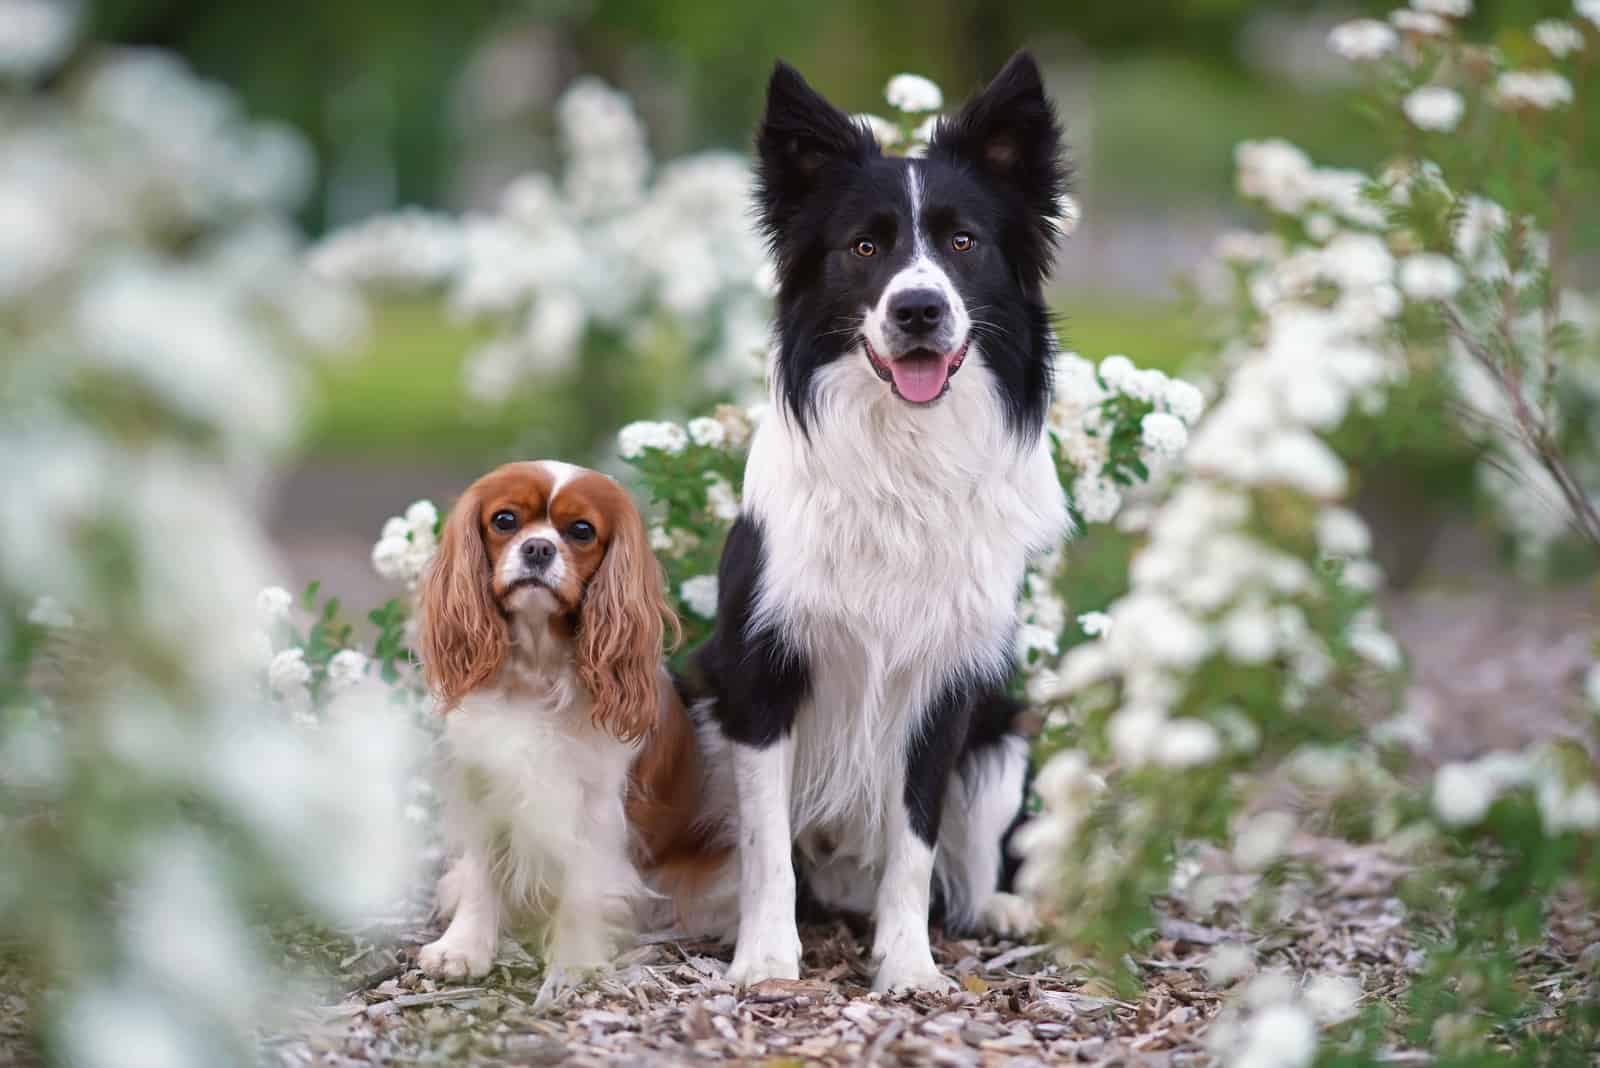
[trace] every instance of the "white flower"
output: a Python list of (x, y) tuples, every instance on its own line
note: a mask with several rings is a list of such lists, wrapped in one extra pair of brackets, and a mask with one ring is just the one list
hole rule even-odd
[(256, 601), (256, 611), (258, 622), (264, 627), (270, 627), (288, 621), (295, 599), (286, 589), (276, 586), (263, 588), (258, 594)]
[(289, 699), (303, 696), (312, 679), (311, 667), (305, 662), (303, 650), (297, 648), (290, 648), (276, 654), (268, 666), (268, 680), (271, 690), (279, 697)]
[(1145, 705), (1129, 705), (1112, 716), (1107, 726), (1107, 735), (1118, 761), (1125, 766), (1134, 767), (1150, 759), (1157, 750), (1169, 721), (1161, 709)]
[(1078, 616), (1077, 621), (1084, 634), (1091, 637), (1101, 636), (1108, 633), (1112, 624), (1111, 617), (1103, 612), (1088, 612)]
[(885, 90), (885, 98), (892, 107), (903, 112), (920, 113), (937, 111), (943, 107), (942, 93), (938, 86), (930, 80), (920, 75), (903, 73), (895, 76), (888, 83)]
[(899, 126), (880, 116), (868, 113), (853, 115), (853, 120), (859, 125), (865, 126), (879, 146), (887, 148), (900, 143), (904, 138)]
[(1564, 76), (1553, 71), (1510, 71), (1501, 74), (1495, 83), (1494, 96), (1496, 103), (1503, 108), (1510, 110), (1529, 108), (1540, 110), (1549, 110), (1572, 103), (1573, 97), (1572, 85)]
[(1319, 975), (1307, 983), (1304, 992), (1305, 1001), (1320, 1022), (1330, 1024), (1339, 1023), (1354, 1016), (1362, 995), (1362, 990), (1359, 984), (1347, 977), (1334, 975)]
[(1473, 826), (1481, 821), (1498, 795), (1500, 785), (1493, 777), (1474, 764), (1453, 763), (1442, 766), (1435, 775), (1432, 793), (1433, 808), (1440, 820), (1448, 826), (1457, 827)]
[(1401, 32), (1422, 36), (1443, 37), (1449, 35), (1450, 27), (1446, 21), (1434, 14), (1402, 9), (1390, 13), (1390, 21)]
[(1084, 473), (1074, 480), (1071, 491), (1072, 501), (1085, 521), (1092, 523), (1105, 523), (1114, 518), (1122, 503), (1121, 493), (1110, 479), (1099, 473)]
[(1248, 1022), (1242, 1047), (1229, 1062), (1232, 1068), (1304, 1068), (1315, 1059), (1317, 1042), (1315, 1022), (1307, 1012), (1292, 1004), (1276, 1004), (1253, 1013)]
[(1249, 948), (1237, 942), (1225, 942), (1215, 946), (1207, 956), (1204, 968), (1207, 980), (1214, 985), (1221, 986), (1229, 985), (1246, 975), (1254, 964), (1253, 954)]
[(731, 523), (739, 516), (739, 502), (730, 483), (721, 476), (707, 473), (707, 497), (708, 509), (713, 517), (721, 521)]
[(411, 543), (408, 538), (389, 536), (380, 538), (374, 546), (371, 556), (373, 566), (378, 575), (388, 581), (405, 581), (409, 578), (408, 563), (411, 552)]
[(1398, 670), (1403, 661), (1403, 655), (1397, 641), (1373, 622), (1353, 625), (1347, 639), (1352, 651), (1378, 668), (1388, 671)]
[(681, 584), (679, 593), (687, 608), (701, 618), (709, 620), (715, 618), (718, 596), (718, 583), (717, 576), (708, 574), (689, 578)]
[(1575, 0), (1575, 13), (1600, 28), (1600, 0)]
[(414, 540), (433, 540), (439, 517), (435, 505), (430, 501), (424, 499), (413, 502), (405, 511), (404, 519)]
[(1023, 623), (1017, 630), (1015, 655), (1018, 664), (1024, 668), (1036, 662), (1041, 663), (1058, 655), (1059, 651), (1057, 633), (1035, 623)]
[(1342, 57), (1353, 62), (1373, 61), (1391, 53), (1396, 49), (1398, 41), (1395, 31), (1388, 25), (1375, 19), (1364, 18), (1345, 22), (1334, 28), (1329, 35), (1329, 46)]
[(1141, 422), (1141, 438), (1144, 448), (1157, 457), (1175, 457), (1183, 451), (1188, 439), (1187, 430), (1183, 422), (1175, 415), (1164, 412), (1153, 412), (1144, 416)]
[(1533, 38), (1554, 57), (1563, 58), (1582, 49), (1584, 41), (1583, 34), (1576, 26), (1562, 20), (1549, 19), (1538, 22), (1532, 29)]
[(1276, 619), (1263, 604), (1251, 602), (1235, 607), (1223, 620), (1221, 626), (1221, 639), (1223, 647), (1231, 658), (1243, 664), (1262, 664), (1276, 653), (1278, 637)]
[(524, 330), (523, 344), (531, 357), (529, 364), (530, 370), (551, 374), (569, 370), (577, 359), (588, 323), (588, 312), (582, 299), (569, 289), (550, 289), (538, 299), (529, 313)]
[(1536, 792), (1536, 800), (1546, 832), (1552, 835), (1561, 834), (1569, 831), (1592, 832), (1600, 827), (1600, 790), (1591, 782), (1583, 782), (1571, 788), (1563, 781), (1560, 769), (1548, 769)]
[(80, 10), (79, 4), (65, 0), (0, 0), (0, 77), (32, 77), (53, 67), (66, 56), (75, 38)]
[(1222, 752), (1221, 739), (1216, 729), (1205, 721), (1192, 718), (1180, 718), (1166, 723), (1154, 754), (1156, 762), (1165, 767), (1177, 769), (1193, 767), (1210, 763)]
[(1464, 18), (1472, 13), (1472, 0), (1410, 0), (1410, 6), (1416, 11), (1448, 18)]
[(1204, 409), (1204, 396), (1198, 387), (1184, 380), (1174, 378), (1168, 380), (1161, 402), (1168, 411), (1189, 426), (1193, 425)]
[(1400, 262), (1399, 283), (1402, 290), (1411, 300), (1420, 302), (1445, 301), (1453, 298), (1463, 285), (1464, 277), (1461, 268), (1449, 257), (1435, 253), (1421, 253), (1407, 257)]
[(1441, 132), (1451, 132), (1457, 127), (1465, 109), (1465, 103), (1461, 95), (1453, 89), (1437, 86), (1426, 86), (1414, 90), (1403, 99), (1402, 109), (1409, 121), (1420, 129)]
[(714, 448), (721, 447), (726, 441), (727, 433), (722, 423), (713, 418), (705, 417), (698, 417), (689, 421), (686, 429), (690, 439), (695, 445)]
[(629, 424), (621, 430), (618, 437), (619, 453), (625, 459), (637, 458), (649, 448), (675, 455), (682, 452), (689, 439), (683, 428), (676, 423), (641, 421)]
[(328, 684), (335, 692), (347, 689), (357, 684), (365, 673), (369, 662), (367, 656), (358, 650), (346, 649), (334, 654), (328, 662), (326, 676)]
[(1294, 835), (1296, 824), (1293, 816), (1283, 811), (1266, 811), (1252, 818), (1241, 828), (1236, 837), (1233, 852), (1235, 863), (1245, 871), (1260, 871), (1266, 869), (1286, 851)]
[(1264, 202), (1275, 211), (1286, 214), (1296, 214), (1312, 196), (1313, 167), (1308, 156), (1297, 147), (1282, 139), (1270, 139), (1265, 141), (1241, 142), (1235, 149), (1238, 189), (1243, 196)]
[(1330, 507), (1324, 509), (1318, 514), (1315, 525), (1316, 540), (1319, 551), (1327, 557), (1358, 557), (1366, 554), (1371, 548), (1371, 535), (1364, 521), (1354, 512), (1344, 508)]
[(1262, 471), (1270, 479), (1282, 481), (1314, 497), (1334, 498), (1342, 495), (1347, 484), (1344, 466), (1335, 453), (1316, 435), (1303, 431), (1286, 431), (1271, 438), (1261, 452), (1260, 461)]
[(1326, 243), (1338, 233), (1339, 229), (1337, 221), (1326, 213), (1319, 212), (1304, 218), (1305, 226), (1307, 235), (1314, 241), (1320, 243)]

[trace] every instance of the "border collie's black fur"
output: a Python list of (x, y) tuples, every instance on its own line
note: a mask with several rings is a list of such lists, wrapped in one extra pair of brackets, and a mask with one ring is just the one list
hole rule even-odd
[[(819, 96), (791, 66), (779, 62), (769, 83), (766, 114), (757, 137), (760, 218), (781, 278), (776, 324), (780, 351), (777, 367), (782, 399), (804, 427), (815, 399), (807, 387), (817, 369), (858, 345), (855, 329), (863, 299), (878, 292), (913, 253), (910, 241), (897, 241), (909, 224), (904, 158), (885, 156), (870, 133)], [(974, 316), (973, 332), (1003, 386), (1008, 419), (1017, 433), (1036, 433), (1042, 422), (1049, 398), (1051, 324), (1040, 290), (1052, 267), (1058, 205), (1068, 180), (1057, 122), (1031, 57), (1021, 52), (953, 119), (942, 119), (924, 157), (926, 210), (951, 229), (971, 225), (996, 236), (994, 242), (960, 264), (946, 253), (946, 269), (981, 314)], [(892, 255), (877, 256), (864, 267), (834, 253), (859, 234), (880, 234), (894, 244)]]
[(1067, 532), (1065, 505), (1042, 424), (1050, 402), (1054, 340), (1040, 289), (1051, 267), (1058, 206), (1066, 178), (1056, 120), (1032, 58), (1021, 53), (953, 119), (941, 120), (923, 157), (887, 157), (867, 133), (780, 62), (773, 74), (758, 139), (759, 215), (779, 268), (772, 412), (757, 430), (745, 478), (743, 508), (722, 556), (716, 630), (696, 660), (709, 759), (732, 775), (740, 878), (739, 940), (729, 978), (741, 984), (797, 974), (795, 859), (811, 896), (832, 907), (875, 915), (879, 989), (944, 985), (929, 953), (927, 926), (936, 881), (950, 926), (1025, 927), (1022, 902), (998, 890), (1008, 866), (1001, 845), (1021, 813), (1029, 749), (1015, 728), (1019, 707), (1003, 694), (1011, 672), (1018, 592), (1028, 556), (1053, 548)]

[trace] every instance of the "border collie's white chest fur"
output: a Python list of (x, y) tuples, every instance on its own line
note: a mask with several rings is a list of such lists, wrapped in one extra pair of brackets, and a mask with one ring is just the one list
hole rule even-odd
[(847, 853), (874, 860), (881, 856), (885, 801), (903, 779), (906, 749), (922, 713), (954, 672), (1001, 686), (1008, 675), (1017, 597), (1028, 557), (1059, 542), (1067, 521), (1063, 496), (1043, 434), (1022, 444), (1007, 430), (990, 376), (978, 353), (940, 404), (915, 410), (888, 393), (859, 353), (825, 368), (816, 384), (818, 403), (808, 440), (777, 406), (755, 435), (745, 478), (745, 511), (762, 521), (765, 552), (751, 625), (776, 627), (813, 666), (811, 695), (795, 717), (792, 814), (797, 836), (814, 829)]

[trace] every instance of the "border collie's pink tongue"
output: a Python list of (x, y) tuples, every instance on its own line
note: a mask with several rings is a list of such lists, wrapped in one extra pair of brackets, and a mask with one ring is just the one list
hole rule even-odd
[(896, 390), (903, 399), (913, 403), (927, 403), (939, 397), (945, 386), (949, 372), (947, 358), (931, 353), (917, 353), (889, 361), (889, 368)]

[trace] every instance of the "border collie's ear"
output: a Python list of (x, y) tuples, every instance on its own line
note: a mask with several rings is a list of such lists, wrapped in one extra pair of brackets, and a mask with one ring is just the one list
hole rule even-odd
[(1028, 51), (1017, 52), (987, 87), (967, 102), (957, 117), (940, 122), (930, 144), (929, 155), (941, 155), (970, 164), (1001, 186), (1011, 189), (1022, 198), (1035, 221), (1031, 234), (1041, 243), (1037, 249), (1048, 264), (1050, 243), (1054, 239), (1062, 194), (1066, 191), (1067, 169), (1060, 157), (1062, 134), (1052, 106), (1045, 94), (1039, 69)]
[(758, 207), (762, 225), (774, 243), (809, 194), (815, 190), (820, 175), (831, 163), (863, 161), (879, 151), (870, 134), (812, 89), (795, 69), (779, 60), (768, 83), (766, 110), (756, 138), (758, 160)]

